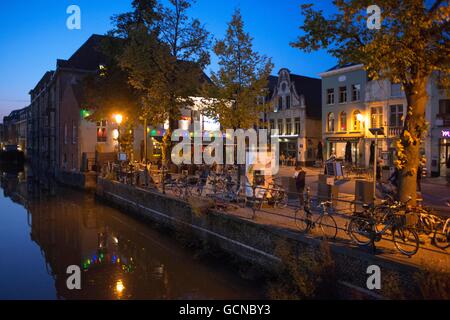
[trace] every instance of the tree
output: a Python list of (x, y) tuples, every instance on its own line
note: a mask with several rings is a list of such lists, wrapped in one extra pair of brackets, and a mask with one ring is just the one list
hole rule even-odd
[(308, 52), (320, 49), (326, 49), (342, 63), (362, 63), (371, 79), (388, 79), (395, 83), (401, 83), (406, 96), (408, 107), (403, 129), (397, 144), (397, 157), (396, 166), (401, 170), (399, 188), (400, 200), (405, 201), (411, 195), (415, 204), (416, 194), (416, 181), (417, 169), (421, 160), (419, 152), (422, 141), (427, 130), (427, 124), (425, 118), (425, 110), (428, 98), (426, 88), (429, 78), (436, 76), (442, 86), (449, 87), (450, 30), (448, 1), (437, 0), (427, 6), (428, 1), (418, 0), (386, 0), (382, 2), (382, 22), (380, 30), (369, 30), (367, 23), (367, 8), (373, 3), (367, 0), (334, 0), (338, 12), (327, 19), (320, 10), (315, 10), (310, 4), (301, 6), (305, 20), (300, 29), (304, 32), (292, 46)]
[(121, 69), (116, 60), (117, 55), (121, 52), (122, 44), (116, 39), (105, 37), (98, 48), (101, 52), (104, 58), (104, 62), (95, 73), (88, 74), (83, 80), (82, 84), (83, 88), (83, 100), (82, 107), (91, 111), (90, 118), (94, 120), (109, 119), (114, 113), (121, 113), (131, 115), (137, 112), (140, 105), (140, 93), (128, 83), (128, 74)]
[(117, 39), (109, 37), (105, 37), (101, 42), (98, 50), (102, 53), (104, 60), (97, 72), (89, 74), (82, 80), (83, 94), (82, 108), (90, 110), (89, 120), (98, 121), (104, 119), (111, 119), (113, 115), (119, 113), (123, 115), (126, 120), (119, 136), (121, 148), (131, 154), (132, 149), (133, 137), (129, 132), (133, 130), (138, 123), (132, 116), (141, 112), (141, 93), (128, 83), (128, 75), (118, 64), (116, 58), (123, 50), (123, 42)]
[(143, 93), (142, 103), (144, 107), (141, 114), (154, 125), (161, 124), (168, 121), (168, 127), (163, 140), (163, 159), (165, 163), (170, 162), (172, 130), (177, 128), (181, 109), (192, 106), (193, 102), (191, 97), (197, 93), (200, 87), (200, 83), (205, 80), (202, 69), (209, 63), (209, 54), (210, 36), (197, 19), (191, 19), (186, 15), (193, 1), (189, 0), (169, 0), (169, 6), (165, 7), (154, 0), (134, 0), (133, 4), (134, 12), (120, 15), (114, 18), (115, 28), (110, 34), (125, 40), (126, 44), (123, 52), (118, 58), (120, 66), (127, 72), (129, 83), (136, 89)]
[[(208, 106), (205, 110), (205, 113), (219, 121), (222, 127), (236, 129), (247, 129), (258, 123), (263, 106), (258, 103), (258, 97), (265, 96), (265, 91), (267, 88), (268, 78), (273, 68), (271, 60), (266, 57), (261, 55), (254, 51), (252, 43), (253, 39), (244, 29), (244, 23), (240, 11), (236, 10), (229, 23), (225, 38), (216, 42), (214, 48), (214, 52), (218, 56), (220, 69), (211, 75), (212, 85), (208, 87), (209, 92), (208, 95), (215, 98)], [(238, 176), (240, 182), (241, 171), (239, 165)]]

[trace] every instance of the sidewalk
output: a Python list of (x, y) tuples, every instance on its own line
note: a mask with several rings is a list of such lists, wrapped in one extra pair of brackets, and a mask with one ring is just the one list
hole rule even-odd
[[(447, 184), (446, 178), (442, 177), (435, 178), (424, 178), (422, 181), (422, 196), (424, 200), (424, 205), (434, 209), (443, 216), (450, 217), (450, 207), (446, 204), (450, 199), (450, 185)], [(348, 200), (354, 199), (355, 187), (355, 180), (344, 180), (336, 180), (336, 185), (339, 185), (339, 197)], [(303, 169), (307, 172), (306, 180), (306, 184), (311, 190), (313, 194), (317, 194), (318, 184), (318, 176), (323, 173), (323, 168), (313, 168), (309, 167)], [(278, 177), (293, 177), (295, 171), (295, 167), (288, 167), (284, 166), (279, 169)]]

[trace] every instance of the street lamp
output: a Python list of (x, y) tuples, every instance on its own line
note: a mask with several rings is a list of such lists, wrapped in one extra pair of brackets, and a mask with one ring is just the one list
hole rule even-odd
[(121, 114), (115, 114), (114, 117), (116, 124), (117, 122), (118, 128), (118, 133), (117, 137), (118, 143), (118, 151), (120, 154), (120, 126), (123, 121), (123, 115)]

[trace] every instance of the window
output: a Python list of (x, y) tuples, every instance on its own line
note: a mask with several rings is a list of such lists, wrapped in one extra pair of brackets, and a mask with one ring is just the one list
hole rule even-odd
[(75, 124), (75, 121), (72, 121), (72, 144), (76, 144), (77, 142), (77, 128)]
[(392, 105), (388, 108), (390, 108), (389, 119), (389, 126), (392, 127), (401, 127), (403, 124), (403, 105)]
[(371, 110), (371, 128), (378, 128), (383, 127), (383, 111), (382, 107), (372, 107)]
[(347, 90), (346, 86), (344, 86), (339, 88), (339, 103), (346, 103), (347, 101)]
[(347, 131), (347, 116), (346, 112), (342, 112), (340, 113), (339, 122), (340, 125), (339, 130), (342, 131)]
[(442, 115), (450, 115), (450, 99), (441, 99), (443, 100), (439, 100), (439, 114)]
[(283, 98), (281, 97), (279, 97), (278, 102), (278, 110), (282, 110), (283, 106)]
[(401, 84), (399, 83), (391, 83), (391, 96), (394, 97), (400, 97), (402, 93)]
[(294, 125), (295, 130), (294, 134), (299, 135), (300, 135), (300, 131), (301, 127), (300, 118), (295, 118)]
[(275, 127), (274, 120), (270, 120), (270, 128), (268, 129), (273, 130), (275, 129)]
[(361, 86), (360, 84), (356, 84), (352, 85), (352, 101), (358, 101), (360, 100), (360, 96)]
[(292, 135), (292, 119), (286, 119), (286, 134), (288, 135)]
[(97, 142), (106, 142), (107, 140), (107, 130), (106, 126), (107, 124), (106, 120), (100, 120), (102, 121), (97, 121)]
[(328, 132), (334, 132), (334, 115), (333, 113), (329, 113), (327, 119), (327, 126)]
[(334, 89), (328, 89), (327, 92), (327, 104), (330, 105), (334, 104), (335, 103), (334, 94)]
[(277, 123), (277, 126), (279, 127), (277, 127), (279, 131), (279, 134), (282, 135), (283, 133), (283, 123), (282, 119), (279, 119)]
[(286, 96), (286, 109), (290, 109), (291, 105), (291, 98), (288, 94), (288, 96)]
[(352, 118), (352, 124), (353, 122), (352, 130), (355, 131), (361, 131), (362, 127), (362, 115), (360, 111), (359, 110), (355, 110), (353, 113)]
[(64, 144), (67, 144), (67, 140), (68, 130), (66, 122), (64, 125)]

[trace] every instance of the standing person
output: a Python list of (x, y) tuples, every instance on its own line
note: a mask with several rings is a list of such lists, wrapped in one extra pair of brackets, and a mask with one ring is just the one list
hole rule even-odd
[(420, 164), (417, 171), (417, 180), (416, 178), (417, 186), (417, 190), (418, 192), (422, 192), (421, 187), (421, 181), (423, 173), (423, 166)]
[(381, 161), (378, 160), (377, 162), (376, 175), (376, 180), (379, 184), (381, 181), (381, 176), (382, 178), (381, 169)]
[(299, 166), (295, 167), (295, 172), (294, 176), (296, 184), (296, 190), (298, 194), (300, 207), (304, 206), (304, 192), (306, 181), (306, 172)]

